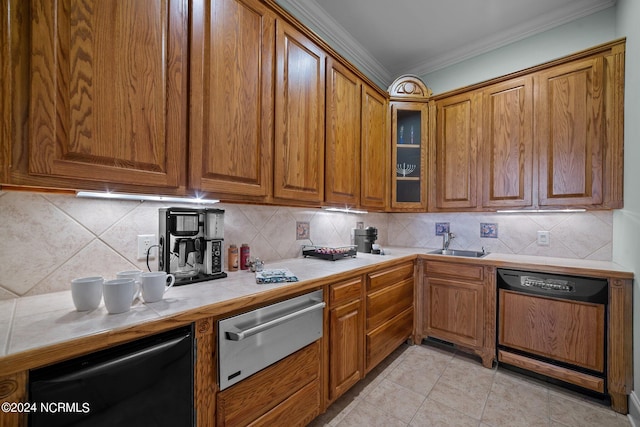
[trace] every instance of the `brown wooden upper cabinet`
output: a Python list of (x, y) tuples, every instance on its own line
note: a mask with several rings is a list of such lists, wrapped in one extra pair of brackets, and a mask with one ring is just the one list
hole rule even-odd
[(606, 110), (608, 93), (613, 87), (608, 87), (605, 72), (606, 62), (604, 56), (599, 55), (555, 67), (540, 73), (536, 77), (538, 107), (536, 112), (537, 130), (537, 139), (539, 143), (539, 194), (540, 204), (548, 206), (583, 205), (601, 205), (604, 200), (603, 190), (605, 175), (605, 157), (609, 141), (606, 134), (607, 120)]
[(388, 184), (387, 99), (361, 80), (343, 65), (328, 56), (327, 61), (326, 123), (325, 158), (325, 201), (327, 205), (334, 205), (342, 207), (360, 207), (375, 210), (384, 210), (388, 204), (387, 193)]
[(478, 153), (481, 131), (481, 93), (474, 91), (439, 100), (430, 106), (431, 114), (435, 121), (435, 136), (431, 139), (430, 152), (430, 180), (432, 184), (430, 194), (430, 205), (432, 210), (447, 209), (464, 210), (477, 207)]
[(335, 60), (328, 58), (327, 63), (326, 122), (325, 173), (325, 201), (330, 204), (346, 205), (352, 207), (356, 206), (359, 202), (360, 196), (360, 173), (361, 107), (362, 85), (357, 76)]
[(531, 77), (522, 77), (492, 85), (482, 89), (459, 94), (436, 101), (431, 108), (436, 124), (431, 147), (431, 182), (436, 183), (430, 194), (430, 206), (432, 210), (474, 210), (478, 208), (495, 209), (532, 206), (533, 130), (533, 102)]
[(533, 134), (534, 130), (533, 113), (533, 87), (531, 75), (488, 86), (483, 92), (483, 110), (481, 160), (479, 167), (482, 171), (482, 207), (499, 209), (517, 207), (532, 207), (533, 159)]
[(71, 178), (71, 181), (51, 179), (42, 182), (50, 186), (82, 188), (87, 181), (94, 181), (93, 187), (127, 184), (174, 188), (180, 186), (186, 166), (185, 162), (187, 102), (187, 43), (188, 14), (186, 2), (163, 0), (128, 2), (116, 0), (61, 1), (33, 0), (31, 11), (31, 85), (30, 89), (28, 174), (54, 178)]
[(386, 210), (389, 204), (389, 183), (388, 114), (388, 100), (369, 85), (363, 84), (362, 89), (361, 134), (360, 166), (361, 170), (360, 179), (360, 206), (367, 209), (376, 210)]
[(430, 121), (428, 106), (428, 99), (432, 92), (418, 77), (411, 75), (406, 75), (400, 77), (393, 82), (389, 88), (391, 99), (391, 144), (392, 148), (391, 181), (391, 210), (396, 211), (425, 211), (427, 207), (427, 157), (429, 137), (429, 126), (434, 123)]
[(213, 0), (209, 2), (194, 2), (192, 6), (190, 109), (189, 185), (193, 188), (214, 193), (220, 197), (262, 201), (272, 194), (274, 103), (275, 14), (258, 0)]
[(325, 82), (326, 53), (303, 34), (285, 21), (278, 19), (276, 23), (276, 94), (275, 109), (274, 194), (275, 198), (306, 202), (322, 202), (324, 198)]
[(432, 122), (429, 206), (429, 211), (458, 211), (572, 207), (607, 209), (622, 207), (624, 40), (607, 44), (503, 78), (438, 96), (430, 106)]

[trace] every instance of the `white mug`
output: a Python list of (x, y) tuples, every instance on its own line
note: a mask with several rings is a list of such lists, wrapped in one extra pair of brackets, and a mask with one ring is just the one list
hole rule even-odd
[(129, 311), (130, 307), (137, 296), (139, 291), (138, 286), (133, 278), (121, 278), (119, 279), (105, 281), (103, 285), (103, 293), (106, 309), (111, 314), (123, 313)]
[(71, 286), (72, 298), (77, 311), (87, 311), (95, 309), (99, 306), (102, 296), (103, 278), (99, 276), (72, 279)]
[[(146, 272), (141, 274), (141, 278), (142, 296), (145, 302), (150, 303), (162, 300), (164, 293), (168, 291), (175, 283), (175, 278), (173, 274), (168, 274), (162, 270), (158, 272)], [(167, 280), (170, 279), (170, 283), (167, 286)]]
[(129, 270), (125, 271), (121, 271), (115, 274), (118, 279), (133, 278), (136, 283), (140, 285), (140, 276), (142, 272), (141, 270)]

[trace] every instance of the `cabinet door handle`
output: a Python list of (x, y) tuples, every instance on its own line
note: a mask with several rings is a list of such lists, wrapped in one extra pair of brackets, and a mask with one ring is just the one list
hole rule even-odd
[(236, 332), (230, 331), (226, 332), (227, 339), (234, 341), (239, 341), (259, 333), (277, 326), (283, 323), (305, 314), (309, 312), (324, 308), (327, 304), (324, 302), (319, 302), (309, 306), (308, 306), (299, 310), (271, 320), (241, 331)]

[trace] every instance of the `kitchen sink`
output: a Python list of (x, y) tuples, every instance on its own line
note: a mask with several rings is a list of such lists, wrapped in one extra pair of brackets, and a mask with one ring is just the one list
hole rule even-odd
[(429, 254), (435, 254), (453, 256), (471, 257), (476, 258), (480, 258), (485, 256), (489, 254), (488, 252), (484, 252), (464, 250), (448, 250), (440, 249), (438, 250), (430, 251)]

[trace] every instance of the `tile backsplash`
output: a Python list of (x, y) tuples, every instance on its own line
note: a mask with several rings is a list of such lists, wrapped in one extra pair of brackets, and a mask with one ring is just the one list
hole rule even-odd
[[(442, 247), (442, 236), (436, 236), (436, 223), (449, 223), (450, 231), (456, 235), (451, 244), (452, 249), (479, 249), (483, 246), (490, 252), (542, 255), (600, 260), (611, 260), (612, 246), (612, 215), (611, 211), (558, 214), (492, 214), (480, 213), (448, 214), (391, 214), (375, 213), (356, 215), (328, 212), (318, 209), (234, 204), (223, 203), (215, 206), (225, 210), (225, 244), (250, 243), (252, 256), (258, 256), (267, 262), (300, 256), (302, 243), (342, 245), (351, 243), (351, 230), (359, 222), (378, 228), (378, 243), (383, 246), (398, 246), (432, 248)], [(71, 278), (98, 274), (110, 279), (118, 271), (135, 268), (146, 269), (145, 261), (136, 260), (137, 234), (158, 234), (158, 209), (166, 204), (150, 202), (79, 199), (68, 195), (0, 191), (0, 299), (46, 293), (69, 289)], [(539, 246), (535, 243), (537, 230), (550, 230), (550, 246)], [(497, 237), (480, 238), (481, 224), (495, 224)], [(297, 240), (298, 223), (309, 223), (310, 240)], [(154, 270), (157, 264), (154, 259), (150, 264)]]

